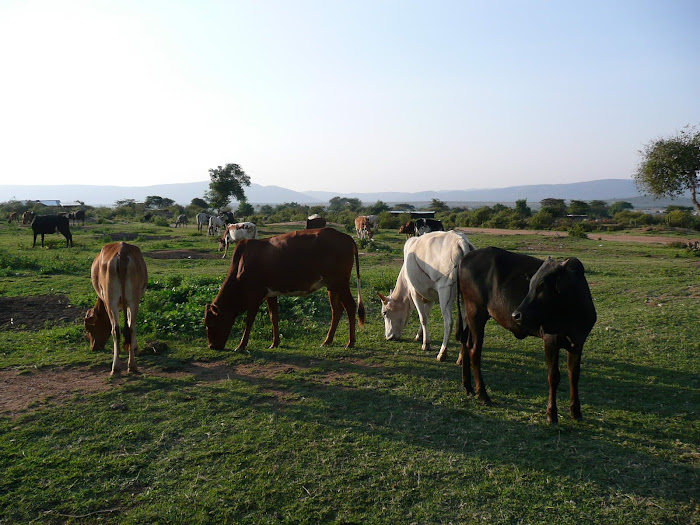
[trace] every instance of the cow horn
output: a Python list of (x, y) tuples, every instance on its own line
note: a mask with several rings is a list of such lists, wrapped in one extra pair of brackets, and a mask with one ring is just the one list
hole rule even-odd
[(381, 292), (377, 292), (377, 294), (382, 302), (382, 303), (386, 304), (388, 302), (388, 298), (380, 293)]

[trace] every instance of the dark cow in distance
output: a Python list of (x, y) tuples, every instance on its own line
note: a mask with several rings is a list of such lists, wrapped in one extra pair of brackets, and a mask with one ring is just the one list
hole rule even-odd
[(57, 215), (47, 215), (45, 216), (35, 216), (31, 224), (34, 236), (33, 247), (35, 247), (36, 243), (37, 235), (41, 234), (41, 246), (44, 247), (44, 238), (45, 234), (52, 234), (58, 232), (62, 233), (66, 239), (67, 247), (69, 246), (73, 247), (72, 235), (70, 231), (69, 222), (69, 218)]
[(227, 275), (214, 302), (205, 306), (205, 323), (209, 348), (223, 350), (236, 317), (245, 312), (246, 322), (243, 336), (236, 350), (242, 350), (246, 348), (253, 323), (262, 301), (266, 299), (273, 330), (271, 349), (280, 345), (278, 295), (307, 295), (325, 286), (328, 292), (332, 313), (331, 326), (322, 346), (332, 343), (343, 309), (347, 313), (349, 325), (349, 340), (346, 346), (351, 347), (355, 344), (355, 317), (356, 305), (350, 289), (350, 279), (354, 262), (357, 268), (358, 316), (360, 327), (364, 326), (365, 313), (360, 291), (360, 272), (357, 246), (350, 236), (331, 228), (300, 230), (264, 239), (246, 239), (237, 243)]
[(316, 214), (315, 214), (308, 217), (306, 223), (305, 229), (317, 229), (326, 227), (327, 223), (326, 219)]
[(436, 231), (444, 231), (444, 227), (442, 221), (434, 219), (428, 218), (420, 218), (415, 221), (415, 235), (418, 236), (424, 235), (424, 234)]
[(10, 212), (9, 214), (8, 223), (17, 222), (19, 222), (19, 214), (16, 212)]
[(31, 211), (25, 211), (22, 215), (22, 223), (23, 225), (28, 224), (30, 224), (33, 220), (35, 216), (35, 213)]
[(68, 218), (71, 219), (73, 225), (75, 226), (78, 221), (81, 221), (83, 226), (84, 226), (85, 222), (85, 211), (83, 210), (77, 210), (79, 211), (69, 213)]
[[(461, 342), (462, 383), (468, 393), (474, 394), (471, 384), (471, 367), (474, 374), (476, 393), (483, 403), (490, 404), (481, 372), (481, 356), (485, 324), (491, 316), (503, 327), (510, 331), (519, 339), (534, 335), (543, 339), (548, 370), (549, 390), (547, 418), (550, 423), (558, 422), (556, 394), (560, 379), (559, 364), (559, 349), (567, 349), (567, 361), (570, 386), (570, 413), (573, 418), (581, 419), (581, 413), (578, 388), (582, 350), (585, 341), (596, 321), (596, 313), (582, 263), (573, 257), (560, 262), (550, 259), (544, 260), (491, 247), (467, 253), (460, 263), (458, 275), (462, 299), (458, 300), (459, 321), (458, 338)], [(464, 306), (465, 330), (460, 307), (463, 298)]]

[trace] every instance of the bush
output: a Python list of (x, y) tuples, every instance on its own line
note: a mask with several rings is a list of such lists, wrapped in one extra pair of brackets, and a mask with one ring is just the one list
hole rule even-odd
[(153, 224), (157, 226), (168, 227), (170, 226), (169, 220), (164, 217), (157, 217), (153, 220)]
[(693, 222), (693, 218), (690, 211), (686, 210), (677, 209), (673, 210), (666, 214), (665, 221), (669, 226), (686, 228), (690, 227), (692, 222)]
[(588, 237), (585, 228), (582, 223), (575, 223), (567, 230), (569, 236), (576, 238), (587, 239)]
[(530, 226), (536, 229), (545, 229), (549, 228), (553, 225), (554, 221), (553, 215), (549, 212), (545, 210), (540, 210), (528, 220)]

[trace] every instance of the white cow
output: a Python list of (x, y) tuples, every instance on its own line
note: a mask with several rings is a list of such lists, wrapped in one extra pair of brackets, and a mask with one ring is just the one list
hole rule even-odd
[(255, 223), (249, 222), (244, 222), (227, 225), (223, 236), (219, 241), (219, 251), (224, 250), (224, 254), (222, 258), (226, 257), (229, 244), (237, 242), (244, 239), (257, 239), (257, 227)]
[(452, 327), (452, 310), (457, 291), (458, 267), (461, 260), (466, 253), (475, 249), (464, 234), (452, 231), (430, 233), (420, 237), (414, 237), (407, 240), (404, 247), (404, 263), (398, 276), (395, 289), (387, 296), (378, 293), (382, 303), (382, 312), (385, 322), (385, 336), (387, 340), (397, 340), (401, 335), (413, 307), (417, 308), (421, 326), (415, 338), (416, 342), (422, 338), (422, 349), (426, 351), (430, 350), (430, 340), (427, 327), (429, 313), (433, 303), (439, 301), (443, 318), (444, 330), (443, 341), (437, 357), (439, 361), (445, 360), (447, 345)]
[(223, 217), (219, 216), (210, 216), (208, 224), (208, 235), (214, 235), (219, 233), (219, 229), (225, 226), (225, 221)]
[(201, 212), (196, 215), (197, 225), (198, 231), (202, 231), (203, 227), (206, 225), (208, 226), (210, 216), (205, 213)]

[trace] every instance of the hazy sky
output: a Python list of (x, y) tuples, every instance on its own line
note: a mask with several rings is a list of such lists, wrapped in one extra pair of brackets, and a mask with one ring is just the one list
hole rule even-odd
[(700, 3), (696, 1), (448, 1), (318, 0), (252, 1), (0, 0), (0, 184), (98, 184), (141, 185), (208, 180), (208, 169), (231, 162), (240, 164), (255, 183), (299, 190), (359, 191), (465, 189), (631, 177), (642, 144), (700, 121)]

